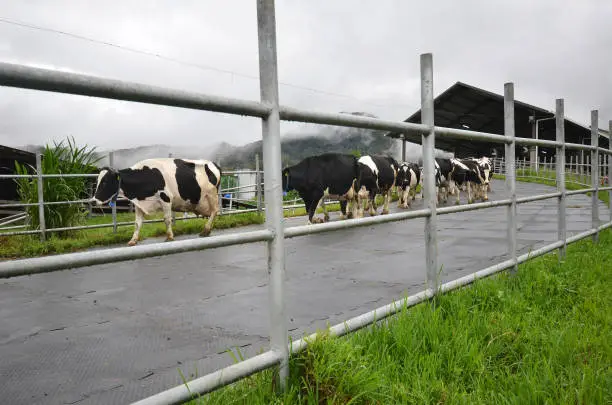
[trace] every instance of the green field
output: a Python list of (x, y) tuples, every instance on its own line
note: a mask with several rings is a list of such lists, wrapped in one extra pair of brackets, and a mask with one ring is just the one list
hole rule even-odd
[(611, 404), (612, 398), (612, 231), (606, 230), (600, 234), (600, 243), (596, 246), (588, 239), (569, 246), (566, 260), (560, 264), (555, 253), (521, 264), (517, 276), (502, 273), (399, 313), (373, 326), (341, 338), (323, 337), (315, 341), (302, 353), (292, 356), (290, 363), (290, 388), (285, 395), (275, 395), (273, 370), (267, 370), (195, 400), (191, 404), (516, 404)]

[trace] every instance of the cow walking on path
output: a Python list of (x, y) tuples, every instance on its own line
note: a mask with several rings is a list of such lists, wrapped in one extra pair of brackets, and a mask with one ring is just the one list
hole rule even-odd
[[(285, 192), (296, 190), (304, 202), (308, 217), (308, 224), (326, 222), (330, 219), (323, 201), (328, 198), (339, 199), (343, 219), (357, 217), (357, 206), (355, 184), (358, 177), (358, 169), (357, 158), (351, 154), (325, 153), (320, 155), (307, 157), (295, 165), (282, 169), (282, 187)], [(324, 214), (324, 220), (314, 217), (316, 210), (321, 204)]]
[(203, 217), (208, 217), (200, 236), (210, 236), (214, 220), (220, 211), (218, 194), (221, 178), (221, 168), (213, 162), (208, 160), (195, 160), (171, 158), (144, 159), (128, 168), (118, 170), (108, 167), (103, 167), (98, 176), (93, 202), (99, 205), (114, 201), (119, 197), (125, 197), (133, 203), (135, 208), (135, 227), (133, 235), (127, 245), (132, 246), (136, 244), (138, 240), (144, 217), (158, 211), (163, 211), (166, 228), (166, 240), (170, 241), (174, 239), (172, 228), (172, 211), (187, 212), (192, 212)]
[(359, 216), (362, 217), (365, 210), (369, 210), (371, 216), (376, 215), (377, 208), (375, 202), (375, 198), (378, 193), (384, 197), (382, 214), (388, 214), (392, 192), (396, 184), (397, 172), (399, 165), (395, 159), (389, 156), (373, 155), (365, 155), (358, 158), (359, 170), (359, 176), (356, 188), (358, 198)]

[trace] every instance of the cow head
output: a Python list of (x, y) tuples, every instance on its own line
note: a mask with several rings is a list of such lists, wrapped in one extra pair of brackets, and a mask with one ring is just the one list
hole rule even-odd
[(96, 203), (96, 205), (101, 205), (110, 201), (119, 191), (119, 173), (115, 170), (109, 167), (103, 167), (100, 172), (97, 179), (96, 189), (92, 201)]

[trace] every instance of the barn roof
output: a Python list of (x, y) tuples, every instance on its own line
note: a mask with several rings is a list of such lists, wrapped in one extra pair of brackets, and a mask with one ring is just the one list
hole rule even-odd
[[(434, 121), (436, 126), (464, 129), (504, 135), (503, 95), (484, 90), (461, 82), (457, 82), (434, 99), (435, 114)], [(448, 138), (436, 137), (436, 148), (455, 153), (459, 157), (490, 154), (494, 147), (503, 152), (503, 145), (480, 141), (467, 141)], [(529, 117), (537, 119), (555, 117), (555, 112), (523, 102), (515, 100), (515, 129), (517, 137), (532, 138), (532, 122)], [(567, 142), (576, 143), (590, 143), (590, 127), (565, 118), (565, 136)], [(556, 140), (555, 120), (551, 119), (539, 122), (539, 128), (538, 139)], [(600, 146), (607, 148), (610, 136), (607, 131), (599, 130), (600, 140)], [(414, 123), (421, 123), (421, 111), (419, 110), (403, 121)], [(404, 134), (406, 140), (421, 145), (421, 134)], [(384, 135), (394, 138), (400, 138), (402, 134), (397, 132), (390, 132)]]

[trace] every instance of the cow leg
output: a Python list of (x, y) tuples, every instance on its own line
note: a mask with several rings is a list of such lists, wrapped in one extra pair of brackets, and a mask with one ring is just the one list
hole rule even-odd
[(389, 213), (389, 206), (391, 199), (392, 189), (389, 189), (388, 191), (384, 193), (384, 198), (383, 209), (381, 213), (383, 215), (385, 215)]
[(472, 194), (471, 186), (471, 182), (467, 182), (467, 188), (468, 200), (468, 204), (472, 204), (473, 203)]
[(140, 229), (142, 226), (144, 218), (144, 213), (138, 206), (134, 205), (135, 209), (135, 226), (133, 235), (131, 239), (128, 243), (128, 246), (134, 246), (138, 242)]
[(487, 184), (488, 185), (484, 185), (482, 191), (483, 197), (483, 201), (488, 201), (488, 197), (487, 193), (489, 185)]
[(324, 216), (324, 222), (328, 222), (330, 218), (326, 208), (325, 199), (326, 198), (322, 197), (319, 202), (318, 205), (321, 206)]
[[(206, 222), (202, 231), (199, 235), (202, 237), (206, 237), (209, 236), (212, 230), (213, 224), (216, 217), (219, 213), (219, 204), (216, 192), (213, 196), (205, 196), (208, 200), (210, 207), (212, 207), (211, 212)], [(203, 218), (205, 216), (202, 214)]]
[(460, 205), (460, 191), (459, 187), (463, 186), (463, 183), (461, 186), (457, 186), (456, 182), (455, 184), (454, 182), (453, 185), (455, 188), (453, 193), (454, 195), (456, 191), (456, 198), (455, 205)]
[(322, 223), (323, 221), (322, 219), (315, 217), (316, 211), (318, 207), (320, 201), (321, 201), (323, 197), (323, 192), (319, 193), (315, 192), (314, 194), (309, 197), (310, 202), (309, 206), (307, 205), (308, 214), (309, 218), (309, 223)]
[(377, 215), (377, 208), (375, 198), (376, 200), (376, 194), (372, 193), (371, 192), (368, 200), (370, 217), (371, 216), (373, 216)]
[(166, 241), (170, 241), (174, 240), (174, 236), (172, 228), (172, 207), (170, 203), (162, 203), (162, 207), (164, 215), (164, 220), (166, 227)]
[(347, 216), (347, 207), (348, 201), (346, 200), (340, 200), (340, 207), (341, 215), (341, 219), (345, 219)]

